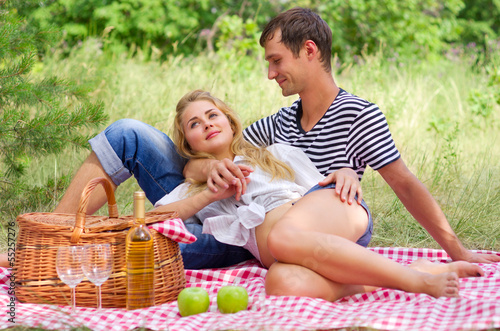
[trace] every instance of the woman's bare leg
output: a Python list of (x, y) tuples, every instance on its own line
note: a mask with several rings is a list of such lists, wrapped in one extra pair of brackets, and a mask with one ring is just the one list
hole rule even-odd
[[(114, 191), (117, 187), (104, 170), (99, 160), (94, 152), (92, 151), (74, 176), (68, 188), (54, 211), (56, 213), (68, 213), (72, 214), (77, 213), (82, 192), (90, 180), (97, 177), (104, 177), (109, 180)], [(87, 214), (92, 215), (104, 205), (107, 201), (107, 197), (104, 189), (100, 186), (98, 186), (93, 193), (87, 207)]]
[(288, 264), (296, 264), (312, 270), (335, 283), (357, 285), (365, 285), (399, 289), (410, 292), (421, 293), (426, 293), (435, 297), (444, 296), (458, 296), (458, 276), (454, 272), (435, 275), (408, 268), (354, 243), (353, 234), (359, 238), (363, 232), (362, 224), (366, 224), (367, 220), (359, 219), (359, 211), (353, 208), (363, 208), (355, 204), (349, 205), (342, 203), (332, 190), (321, 190), (309, 194), (296, 203), (272, 228), (267, 239), (269, 253), (280, 262)]
[(379, 287), (359, 285), (341, 284), (332, 281), (303, 266), (276, 262), (270, 267), (266, 276), (265, 282), (266, 294), (271, 295), (295, 296), (304, 297), (319, 298), (333, 302), (343, 297), (360, 293), (370, 292), (375, 290)]
[(1, 253), (0, 256), (0, 267), (7, 268), (11, 267), (10, 266), (10, 261), (9, 263), (7, 253)]
[[(343, 297), (361, 293), (371, 292), (379, 288), (375, 286), (355, 285), (337, 283), (330, 280), (305, 267), (297, 265), (276, 262), (270, 267), (265, 280), (266, 293), (270, 295), (286, 295), (306, 297), (319, 298), (329, 301), (335, 301)], [(445, 273), (456, 272), (460, 278), (479, 276), (478, 271), (484, 272), (478, 266), (464, 261), (459, 261), (441, 264), (433, 263), (427, 260), (418, 260), (407, 267), (420, 271), (435, 275)]]

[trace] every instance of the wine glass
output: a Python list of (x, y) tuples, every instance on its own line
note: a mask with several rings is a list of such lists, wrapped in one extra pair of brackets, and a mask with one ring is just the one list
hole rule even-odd
[(82, 264), (83, 246), (62, 246), (58, 248), (56, 260), (56, 267), (57, 273), (60, 279), (71, 288), (72, 292), (72, 308), (71, 312), (74, 313), (76, 305), (76, 297), (75, 289), (78, 284), (83, 280), (84, 276), (82, 269)]
[(98, 290), (98, 311), (102, 308), (101, 290), (101, 286), (109, 277), (111, 273), (113, 264), (112, 255), (110, 244), (92, 244), (90, 245), (85, 245), (84, 248), (82, 267), (84, 273), (88, 280), (97, 286)]

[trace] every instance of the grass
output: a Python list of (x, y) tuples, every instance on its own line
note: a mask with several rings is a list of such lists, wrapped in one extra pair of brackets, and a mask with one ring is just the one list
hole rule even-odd
[[(457, 234), (467, 248), (500, 251), (500, 152), (498, 148), (500, 119), (499, 104), (493, 104), (493, 111), (486, 115), (474, 112), (474, 103), (470, 101), (471, 87), (479, 89), (486, 100), (490, 95), (488, 88), (489, 76), (482, 70), (472, 67), (463, 59), (450, 60), (432, 64), (424, 63), (396, 65), (376, 55), (364, 58), (362, 63), (345, 68), (334, 75), (337, 84), (348, 91), (378, 104), (387, 117), (396, 144), (406, 164), (428, 188), (440, 205)], [(195, 58), (173, 57), (164, 62), (143, 62), (140, 57), (108, 59), (100, 53), (97, 43), (89, 41), (67, 59), (61, 59), (56, 56), (37, 68), (38, 75), (52, 73), (96, 86), (90, 97), (103, 100), (111, 121), (126, 117), (139, 119), (169, 133), (177, 100), (189, 90), (198, 88), (210, 90), (238, 111), (245, 126), (276, 111), (281, 107), (292, 103), (295, 97), (283, 98), (276, 83), (266, 79), (266, 64), (262, 61), (233, 57), (222, 59), (206, 56)], [(362, 181), (364, 196), (374, 215), (375, 231), (371, 246), (439, 247), (435, 242), (407, 211), (381, 177), (369, 168)], [(51, 176), (61, 176), (65, 173), (74, 173), (89, 152), (71, 150), (63, 155), (33, 161), (27, 180), (41, 185)], [(132, 192), (139, 187), (131, 180), (121, 186), (116, 193), (120, 213), (125, 214), (132, 213)], [(51, 211), (57, 202), (53, 200), (53, 205), (42, 207)], [(104, 208), (98, 213), (107, 213)]]

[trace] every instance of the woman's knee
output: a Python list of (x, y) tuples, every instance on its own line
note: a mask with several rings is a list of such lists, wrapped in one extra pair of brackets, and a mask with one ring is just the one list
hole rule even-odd
[(270, 295), (285, 296), (308, 296), (307, 279), (297, 266), (293, 265), (276, 262), (269, 269), (266, 275), (265, 284), (266, 294)]
[(174, 144), (166, 134), (146, 123), (133, 119), (121, 119), (114, 122), (107, 127), (104, 132), (109, 143), (115, 151), (117, 155), (134, 155), (138, 149), (151, 151), (152, 153), (165, 154), (172, 154), (177, 155)]
[(268, 249), (272, 256), (277, 260), (286, 260), (286, 256), (293, 254), (298, 247), (297, 243), (300, 242), (301, 229), (296, 227), (285, 219), (283, 219), (272, 227), (268, 235), (267, 239), (267, 243)]
[(342, 285), (332, 286), (333, 283), (311, 270), (301, 266), (276, 262), (269, 269), (265, 281), (266, 295), (287, 296), (294, 296), (315, 298), (319, 298), (330, 301), (334, 301), (340, 297), (339, 292)]
[(125, 136), (135, 136), (140, 135), (147, 134), (151, 131), (152, 127), (145, 123), (138, 120), (126, 118), (124, 119), (120, 119), (110, 124), (104, 131), (106, 136), (110, 140), (117, 139), (121, 139)]

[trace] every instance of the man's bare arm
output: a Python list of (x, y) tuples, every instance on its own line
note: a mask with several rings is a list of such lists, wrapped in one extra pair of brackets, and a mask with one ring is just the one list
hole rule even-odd
[(426, 187), (409, 170), (401, 159), (398, 160), (380, 169), (379, 172), (385, 180), (391, 187), (406, 208), (412, 215), (429, 233), (450, 256), (454, 260), (462, 260), (481, 263), (500, 262), (500, 256), (488, 254), (475, 254), (465, 248), (457, 237), (441, 209)]

